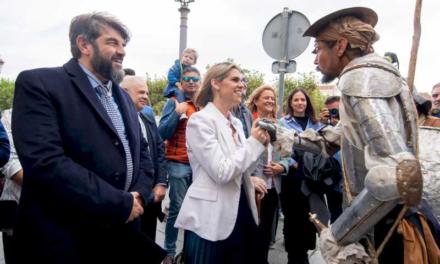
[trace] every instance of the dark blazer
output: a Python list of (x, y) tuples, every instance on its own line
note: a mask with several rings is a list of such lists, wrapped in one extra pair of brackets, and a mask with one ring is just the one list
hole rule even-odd
[[(147, 134), (149, 148), (154, 168), (154, 172), (153, 187), (157, 184), (167, 185), (167, 175), (165, 153), (164, 144), (162, 139), (159, 134), (155, 120), (153, 115), (140, 112), (140, 116), (142, 121), (145, 126)], [(163, 221), (165, 215), (162, 211), (161, 202), (154, 203), (154, 202), (148, 205), (145, 209), (144, 213), (141, 217), (141, 222), (142, 231), (148, 236), (155, 241), (156, 234), (157, 220)], [(153, 194), (149, 199), (154, 199)]]
[[(2, 167), (9, 161), (10, 153), (10, 145), (7, 132), (6, 131), (2, 123), (0, 121), (0, 167)], [(1, 191), (0, 193), (1, 195)]]
[(140, 111), (140, 116), (146, 128), (150, 153), (154, 168), (154, 178), (153, 187), (159, 183), (163, 184), (167, 184), (167, 178), (166, 161), (163, 141), (159, 134), (157, 126), (155, 121), (154, 116), (141, 112)]
[(129, 96), (113, 82), (113, 94), (123, 118), (133, 159), (133, 180), (128, 193), (123, 190), (126, 178), (125, 152), (116, 131), (84, 72), (80, 67), (76, 59), (72, 59), (62, 67), (38, 69), (21, 72), (17, 78), (13, 105), (12, 126), (14, 141), (24, 172), (24, 179), (14, 236), (19, 252), (19, 263), (37, 262), (42, 263), (112, 263), (122, 260), (128, 261), (139, 253), (131, 248), (134, 240), (143, 240), (137, 236), (139, 225), (138, 220), (125, 225), (131, 211), (133, 202), (131, 191), (138, 191), (145, 201), (151, 195), (153, 168), (148, 152), (145, 147), (146, 143), (141, 135), (137, 114)]

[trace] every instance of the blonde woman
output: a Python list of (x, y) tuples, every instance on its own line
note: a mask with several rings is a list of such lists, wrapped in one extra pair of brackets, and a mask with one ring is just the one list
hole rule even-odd
[[(291, 158), (281, 159), (280, 154), (274, 150), (270, 143), (265, 151), (261, 154), (253, 171), (252, 175), (261, 179), (266, 183), (267, 188), (267, 192), (260, 202), (260, 223), (258, 227), (258, 250), (256, 251), (259, 257), (259, 263), (268, 263), (268, 254), (270, 243), (272, 239), (273, 222), (278, 209), (279, 199), (278, 195), (281, 190), (281, 177), (287, 174)], [(274, 122), (278, 122), (276, 119), (277, 106), (276, 97), (276, 93), (273, 87), (269, 85), (262, 85), (253, 91), (247, 102), (247, 106), (253, 115), (254, 119), (261, 118), (268, 119)]]
[(255, 263), (255, 237), (258, 220), (255, 198), (255, 190), (265, 191), (265, 184), (261, 181), (252, 182), (249, 170), (263, 152), (270, 139), (268, 133), (254, 125), (251, 130), (251, 136), (246, 140), (241, 122), (230, 114), (231, 109), (240, 103), (244, 86), (242, 81), (240, 68), (234, 64), (226, 62), (213, 65), (205, 75), (200, 92), (195, 103), (203, 109), (192, 115), (188, 122), (186, 133), (189, 160), (193, 171), (193, 183), (189, 188), (182, 205), (175, 226), (186, 230), (185, 247), (184, 251), (186, 264), (207, 263), (213, 264), (232, 263)]

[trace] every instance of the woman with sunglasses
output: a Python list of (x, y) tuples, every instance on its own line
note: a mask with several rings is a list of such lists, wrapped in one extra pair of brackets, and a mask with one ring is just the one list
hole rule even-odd
[(193, 182), (189, 188), (182, 205), (175, 226), (186, 230), (185, 237), (184, 259), (186, 264), (207, 263), (214, 264), (255, 263), (255, 238), (258, 219), (255, 198), (255, 190), (265, 188), (265, 184), (257, 179), (254, 183), (251, 179), (249, 170), (259, 157), (271, 139), (266, 131), (254, 125), (251, 130), (251, 135), (247, 140), (244, 134), (241, 121), (231, 115), (232, 108), (240, 103), (244, 86), (242, 81), (240, 68), (234, 64), (226, 62), (213, 65), (207, 72), (204, 78), (201, 89), (195, 101), (202, 110), (192, 115), (188, 122), (186, 133), (189, 160), (193, 171)]

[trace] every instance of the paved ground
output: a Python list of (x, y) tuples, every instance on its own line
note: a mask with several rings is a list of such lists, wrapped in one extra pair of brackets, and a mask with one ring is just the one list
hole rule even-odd
[[(283, 238), (282, 230), (283, 230), (284, 221), (280, 218), (278, 226), (276, 237), (276, 242), (269, 252), (269, 264), (287, 264), (287, 255), (284, 249)], [(156, 236), (156, 243), (163, 247), (164, 240), (165, 224), (158, 222), (158, 226)], [(320, 255), (319, 251), (309, 251), (309, 258), (310, 264), (323, 264), (325, 263)], [(177, 252), (181, 251), (183, 243), (183, 231), (180, 230), (177, 245)], [(168, 203), (168, 194), (163, 203), (164, 204)], [(302, 239), (299, 236), (298, 239)]]
[[(284, 250), (283, 239), (282, 231), (284, 222), (280, 219), (278, 226), (276, 238), (276, 242), (272, 249), (270, 250), (269, 255), (269, 263), (274, 264), (287, 264), (287, 255)], [(157, 231), (156, 236), (156, 241), (159, 245), (163, 247), (165, 227), (165, 224), (159, 222)], [(325, 264), (321, 257), (318, 251), (309, 251), (309, 259), (311, 264)], [(177, 247), (178, 248), (177, 252), (181, 252), (183, 241), (183, 232), (181, 231), (178, 238)], [(1, 237), (1, 232), (0, 235), (0, 264), (5, 264), (3, 254), (3, 245)], [(299, 236), (298, 239), (302, 239)]]
[[(287, 264), (287, 255), (284, 250), (282, 230), (283, 226), (283, 222), (281, 219), (279, 222), (276, 239), (276, 243), (269, 253), (269, 263), (274, 264)], [(311, 264), (325, 264), (321, 257), (318, 251), (309, 251), (309, 259)], [(163, 223), (159, 223), (156, 235), (156, 241), (159, 245), (163, 246), (165, 226)], [(179, 236), (177, 244), (177, 248), (178, 248), (177, 252), (181, 251), (183, 239), (183, 231), (179, 232)], [(300, 239), (302, 238), (297, 238)]]

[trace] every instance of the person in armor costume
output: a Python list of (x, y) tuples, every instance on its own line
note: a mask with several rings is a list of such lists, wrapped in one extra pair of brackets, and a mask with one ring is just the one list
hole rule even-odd
[[(380, 38), (374, 29), (378, 19), (377, 15), (372, 9), (361, 7), (356, 7), (339, 10), (324, 17), (313, 24), (305, 31), (304, 36), (315, 37), (316, 68), (323, 74), (323, 83), (339, 78), (338, 87), (341, 91), (340, 122), (336, 127), (326, 127), (318, 132), (309, 130), (298, 135), (277, 126), (277, 145), (287, 156), (293, 149), (301, 149), (330, 156), (340, 149), (343, 166), (345, 205), (344, 211), (329, 228), (322, 230), (319, 241), (321, 253), (328, 263), (338, 263), (343, 251), (352, 246), (355, 251), (363, 249), (357, 241), (374, 234), (374, 239), (368, 239), (365, 245), (373, 259), (377, 257), (374, 248), (379, 247), (388, 231), (394, 223), (402, 207), (411, 209), (420, 203), (422, 188), (422, 177), (420, 165), (416, 157), (417, 149), (417, 115), (410, 90), (397, 69), (384, 58), (374, 53), (372, 45)], [(396, 260), (405, 252), (400, 237), (400, 245), (394, 248), (394, 237), (386, 245), (379, 259), (379, 263), (403, 263)], [(356, 257), (366, 262), (369, 257), (362, 252), (357, 252)], [(374, 233), (373, 229), (383, 227), (382, 233)], [(388, 252), (395, 254), (391, 261)]]

